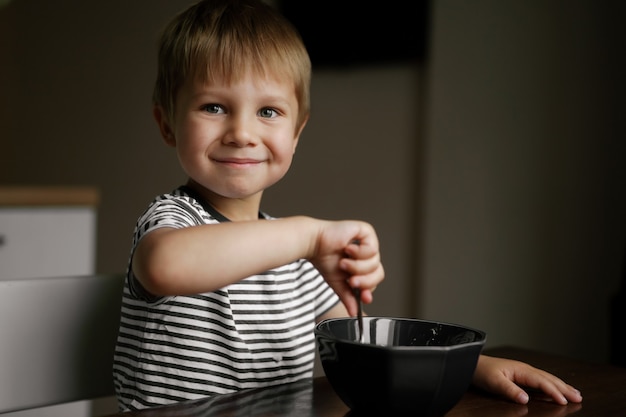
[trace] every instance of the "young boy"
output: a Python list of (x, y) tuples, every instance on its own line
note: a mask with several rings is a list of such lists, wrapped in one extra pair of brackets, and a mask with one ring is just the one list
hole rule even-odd
[[(281, 15), (260, 0), (204, 0), (181, 13), (166, 27), (160, 42), (158, 74), (153, 97), (154, 115), (165, 143), (175, 149), (188, 183), (155, 199), (140, 218), (136, 226), (124, 293), (120, 329), (114, 359), (114, 378), (121, 410), (131, 410), (312, 377), (315, 349), (313, 325), (323, 319), (357, 314), (353, 288), (360, 288), (363, 303), (371, 303), (373, 291), (384, 278), (377, 237), (371, 225), (358, 221), (325, 221), (302, 216), (275, 219), (260, 211), (262, 192), (282, 178), (289, 168), (301, 133), (309, 117), (309, 90), (311, 71), (309, 56), (297, 32)], [(556, 402), (581, 401), (579, 392), (552, 375), (523, 363), (484, 356), (479, 358), (474, 384), (523, 404), (529, 397), (516, 383), (541, 390)]]

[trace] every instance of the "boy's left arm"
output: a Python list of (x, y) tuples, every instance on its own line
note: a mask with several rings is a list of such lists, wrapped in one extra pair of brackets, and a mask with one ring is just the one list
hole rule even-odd
[(580, 392), (554, 375), (523, 362), (509, 359), (480, 355), (472, 382), (477, 387), (501, 396), (520, 404), (526, 404), (529, 400), (529, 394), (521, 387), (525, 387), (540, 391), (550, 400), (563, 405), (569, 402), (579, 403), (583, 400)]

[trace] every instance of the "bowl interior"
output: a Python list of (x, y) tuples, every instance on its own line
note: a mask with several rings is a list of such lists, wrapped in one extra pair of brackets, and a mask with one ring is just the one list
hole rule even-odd
[[(386, 317), (364, 317), (364, 343), (384, 347), (450, 347), (474, 343), (484, 343), (486, 335), (483, 331), (456, 324), (438, 322), (423, 320)], [(316, 325), (316, 333), (320, 336), (330, 337), (342, 341), (358, 343), (358, 323), (356, 319), (349, 318), (327, 320)]]

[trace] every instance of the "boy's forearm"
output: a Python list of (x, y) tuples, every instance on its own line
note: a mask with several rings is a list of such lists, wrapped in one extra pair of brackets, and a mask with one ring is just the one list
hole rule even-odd
[(238, 281), (246, 277), (299, 259), (313, 256), (320, 227), (320, 221), (304, 216), (296, 216), (281, 219), (223, 223), (178, 229), (158, 229), (145, 236), (138, 245), (133, 258), (133, 271), (148, 291), (156, 295), (188, 294), (213, 291)]

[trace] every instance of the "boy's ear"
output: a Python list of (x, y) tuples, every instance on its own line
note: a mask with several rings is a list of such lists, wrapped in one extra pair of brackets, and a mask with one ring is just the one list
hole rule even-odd
[(309, 118), (308, 114), (303, 120), (300, 126), (296, 129), (296, 133), (294, 137), (293, 149), (293, 153), (295, 153), (297, 145), (299, 141), (300, 136), (303, 130), (306, 125)]
[(174, 147), (176, 146), (176, 140), (174, 134), (172, 130), (165, 111), (162, 106), (155, 105), (153, 108), (153, 115), (158, 125), (161, 134), (163, 139), (167, 145)]

